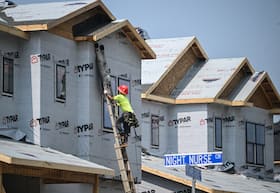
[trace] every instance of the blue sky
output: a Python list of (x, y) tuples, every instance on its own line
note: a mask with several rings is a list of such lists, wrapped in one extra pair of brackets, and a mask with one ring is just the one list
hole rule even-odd
[[(102, 0), (117, 19), (127, 19), (135, 26), (139, 26), (146, 30), (151, 38), (168, 38), (173, 37), (196, 36), (207, 53), (210, 58), (247, 57), (254, 68), (258, 71), (267, 71), (272, 79), (273, 82), (280, 93), (280, 0), (182, 0)], [(58, 0), (14, 0), (15, 3), (19, 4), (35, 2), (54, 2)]]

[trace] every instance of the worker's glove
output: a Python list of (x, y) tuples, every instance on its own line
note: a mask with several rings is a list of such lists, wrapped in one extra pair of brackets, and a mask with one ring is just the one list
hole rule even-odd
[(104, 90), (104, 95), (108, 95), (108, 91), (106, 90)]

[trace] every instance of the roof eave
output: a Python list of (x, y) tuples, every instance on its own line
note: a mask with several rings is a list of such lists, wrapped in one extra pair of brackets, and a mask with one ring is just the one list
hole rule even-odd
[(114, 25), (111, 23), (95, 31), (92, 35), (76, 37), (74, 39), (77, 41), (98, 41), (111, 34), (121, 29), (128, 39), (135, 47), (138, 51), (142, 59), (155, 59), (156, 55), (153, 51), (144, 40), (136, 31), (134, 27), (132, 26), (128, 20), (117, 22), (119, 21), (113, 21)]
[(69, 20), (86, 12), (96, 7), (100, 6), (102, 9), (108, 16), (112, 21), (116, 19), (113, 15), (108, 9), (102, 2), (98, 0), (83, 7), (64, 16), (58, 19), (45, 21), (33, 21), (32, 24), (21, 24), (15, 25), (15, 27), (23, 31), (46, 31), (51, 29)]
[(0, 23), (0, 31), (10, 34), (23, 39), (28, 40), (29, 38), (29, 34), (21, 30), (14, 27), (5, 25)]

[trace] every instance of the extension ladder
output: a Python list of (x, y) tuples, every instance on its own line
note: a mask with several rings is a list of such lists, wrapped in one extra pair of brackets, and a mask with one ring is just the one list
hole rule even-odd
[[(114, 146), (118, 164), (120, 172), (121, 178), (125, 192), (126, 193), (136, 193), (135, 184), (134, 185), (134, 180), (130, 166), (126, 149), (127, 145), (122, 144), (121, 139), (121, 137), (118, 132), (116, 125), (116, 115), (115, 106), (113, 105), (108, 97), (105, 97), (113, 130), (113, 131), (115, 142)], [(96, 61), (102, 83), (103, 88), (104, 92), (106, 90), (108, 94), (112, 96), (112, 91), (110, 77), (110, 72), (107, 66), (105, 58), (104, 50), (104, 46), (102, 45), (95, 44)]]

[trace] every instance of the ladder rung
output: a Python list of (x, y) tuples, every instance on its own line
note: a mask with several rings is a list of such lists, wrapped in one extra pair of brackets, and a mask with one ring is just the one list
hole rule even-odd
[(122, 149), (128, 146), (127, 144), (120, 144), (119, 146), (115, 146), (115, 149)]

